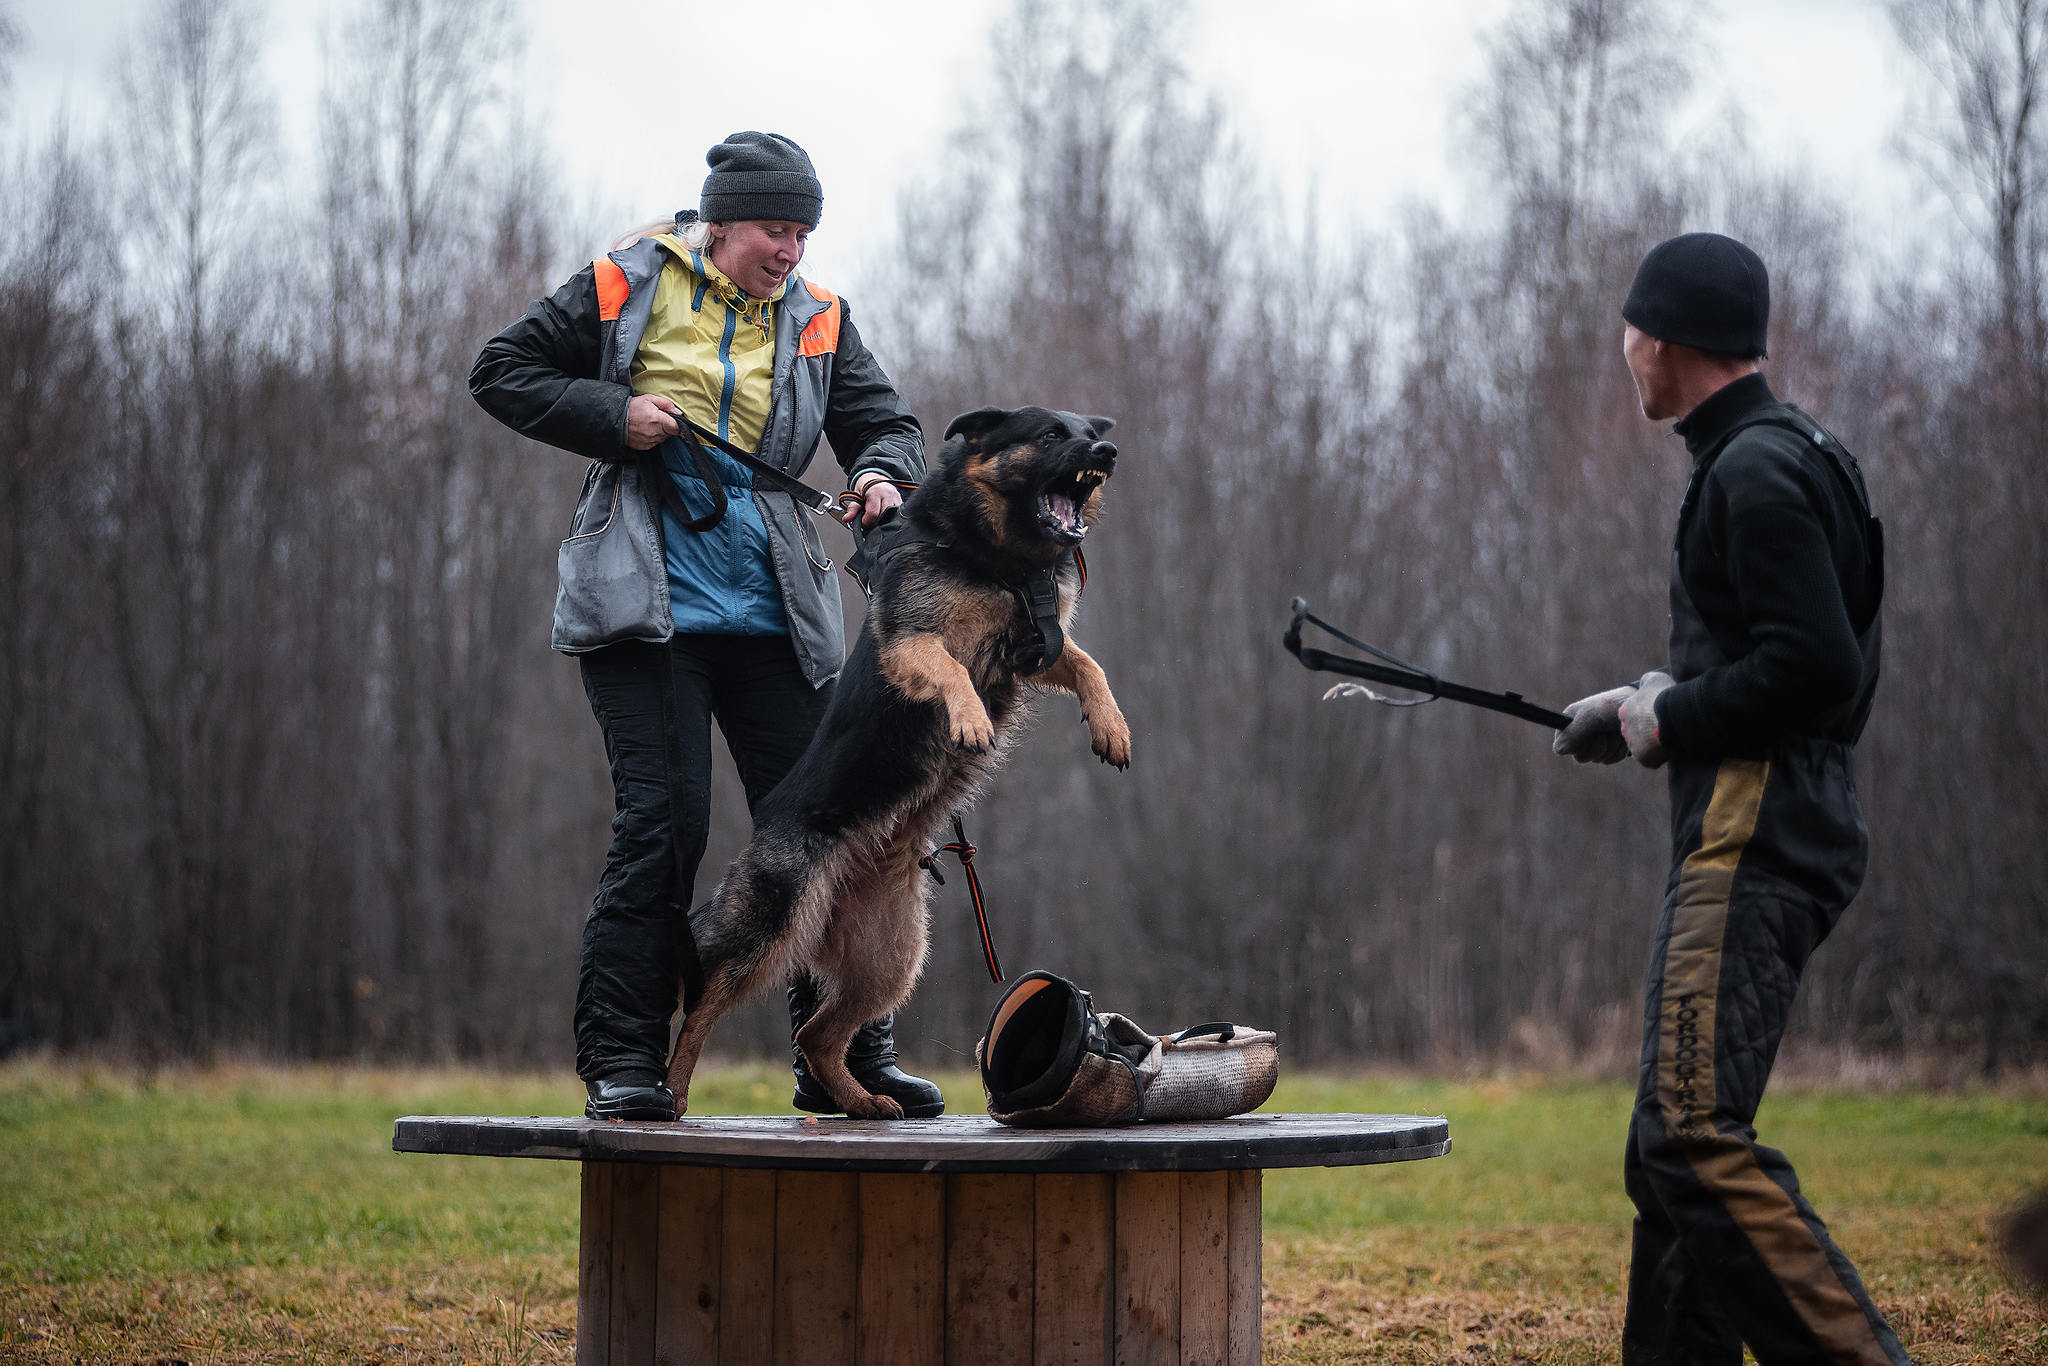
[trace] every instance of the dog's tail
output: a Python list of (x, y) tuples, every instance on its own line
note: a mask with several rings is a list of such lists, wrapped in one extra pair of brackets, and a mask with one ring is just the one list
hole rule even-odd
[(805, 900), (822, 890), (818, 884), (838, 878), (844, 840), (800, 827), (767, 825), (757, 830), (753, 839), (730, 866), (708, 901), (691, 912), (688, 920), (701, 971), (706, 979), (722, 972), (738, 982), (749, 981), (774, 955), (789, 949), (794, 920)]

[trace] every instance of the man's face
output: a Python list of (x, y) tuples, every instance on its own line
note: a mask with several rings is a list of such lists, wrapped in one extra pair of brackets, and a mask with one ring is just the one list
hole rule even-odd
[(710, 253), (712, 262), (747, 293), (756, 298), (767, 298), (779, 288), (802, 258), (811, 228), (803, 223), (762, 220), (751, 220), (722, 225), (722, 234), (718, 235)]
[(1678, 416), (1678, 386), (1671, 362), (1671, 350), (1632, 325), (1625, 325), (1622, 352), (1636, 387), (1641, 411), (1649, 420), (1662, 420)]

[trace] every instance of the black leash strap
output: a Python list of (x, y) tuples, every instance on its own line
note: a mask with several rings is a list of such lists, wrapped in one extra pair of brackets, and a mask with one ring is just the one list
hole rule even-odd
[(973, 864), (976, 849), (965, 837), (962, 819), (956, 815), (952, 821), (956, 839), (919, 859), (919, 866), (927, 871), (942, 887), (945, 881), (937, 866), (938, 855), (947, 852), (955, 854), (965, 872), (987, 965), (993, 981), (1000, 985), (1004, 980), (989, 928), (982, 891)]
[(698, 476), (707, 486), (714, 503), (713, 511), (700, 518), (691, 516), (660, 455), (658, 446), (642, 453), (638, 463), (639, 472), (651, 498), (657, 502), (654, 512), (656, 524), (660, 524), (660, 512), (664, 507), (685, 530), (695, 533), (706, 532), (719, 525), (727, 513), (729, 501), (723, 482), (708, 454), (686, 431), (685, 436)]
[[(1571, 724), (1571, 717), (1525, 700), (1519, 692), (1494, 693), (1442, 681), (1435, 675), (1398, 659), (1350, 635), (1311, 614), (1306, 600), (1298, 597), (1291, 601), (1292, 618), (1282, 643), (1307, 669), (1364, 678), (1428, 695), (1404, 700), (1384, 698), (1366, 689), (1368, 697), (1387, 706), (1412, 706), (1443, 699), (1465, 703), (1561, 730)], [(1305, 621), (1387, 663), (1375, 664), (1336, 655), (1302, 644), (1301, 633)]]
[[(682, 435), (695, 452), (700, 450), (699, 439), (708, 442), (753, 472), (764, 477), (775, 488), (790, 495), (799, 503), (823, 515), (836, 517), (841, 513), (838, 500), (683, 417), (678, 420)], [(709, 464), (708, 457), (701, 457), (699, 463), (700, 474)]]

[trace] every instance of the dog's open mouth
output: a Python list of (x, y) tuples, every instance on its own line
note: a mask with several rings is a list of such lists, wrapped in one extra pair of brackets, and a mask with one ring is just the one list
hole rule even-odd
[(1083, 509), (1090, 494), (1108, 478), (1107, 472), (1099, 468), (1085, 467), (1047, 485), (1039, 497), (1039, 518), (1042, 528), (1054, 539), (1071, 543), (1085, 539), (1088, 529), (1083, 517)]

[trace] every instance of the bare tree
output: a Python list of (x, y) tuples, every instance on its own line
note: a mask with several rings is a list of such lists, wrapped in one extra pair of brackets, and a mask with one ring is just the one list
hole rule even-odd
[(1484, 44), (1489, 56), (1489, 75), (1474, 97), (1473, 133), (1496, 185), (1504, 189), (1518, 236), (1543, 255), (1542, 269), (1560, 284), (1576, 278), (1574, 250), (1604, 225), (1593, 215), (1632, 212), (1652, 159), (1663, 152), (1662, 126), (1692, 84), (1692, 31), (1681, 9), (1662, 0), (1523, 0)]
[(268, 188), (270, 107), (257, 81), (253, 17), (229, 0), (164, 0), (122, 62), (119, 168), (132, 220), (164, 225), (163, 239), (116, 238), (134, 260), (118, 320), (104, 339), (128, 380), (110, 393), (87, 440), (104, 462), (111, 519), (99, 563), (108, 595), (110, 647), (124, 702), (136, 721), (130, 756), (147, 802), (140, 816), (148, 852), (139, 929), (158, 946), (140, 993), (154, 1016), (144, 1039), (184, 1048), (216, 1034), (215, 1011), (233, 992), (238, 909), (247, 887), (230, 830), (253, 796), (239, 780), (262, 723), (234, 694), (245, 662), (232, 644), (246, 604), (247, 566), (236, 552), (260, 552), (267, 523), (246, 517), (268, 464), (253, 447), (244, 391), (253, 359), (247, 347), (259, 253), (247, 245)]
[[(2043, 214), (2043, 100), (2048, 94), (2048, 8), (2029, 0), (1901, 0), (1890, 8), (1898, 37), (1930, 68), (1933, 110), (1918, 128), (1917, 160), (1932, 182), (1946, 189), (1988, 258), (1993, 285), (1988, 308), (1969, 297), (1967, 280), (1954, 300), (1905, 302), (1915, 342), (1956, 363), (1929, 366), (1900, 356), (1893, 363), (1916, 402), (1894, 407), (1902, 457), (1897, 471), (1915, 495), (1899, 509), (1923, 555), (1924, 574), (1897, 594), (1923, 640), (1942, 642), (1937, 673), (1952, 673), (1955, 704), (1920, 718), (1923, 729), (1895, 751), (1911, 782), (1895, 795), (1900, 833), (1911, 852), (1901, 869), (1927, 922), (1925, 937), (1894, 950), (1936, 958), (1939, 971), (1905, 971), (1911, 998), (1945, 1030), (1968, 1020), (1981, 1034), (1986, 1069), (1996, 1070), (2008, 1038), (2040, 1028), (2038, 1003), (2048, 985), (2048, 937), (2043, 937), (2036, 842), (2028, 834), (2048, 813), (2041, 772), (2048, 750), (2020, 719), (2048, 699), (2036, 670), (1986, 667), (2014, 636), (2048, 631), (2048, 557), (2037, 531), (2048, 510), (2048, 325), (2041, 286), (2048, 226)], [(1956, 744), (1976, 747), (1984, 759), (1964, 772), (1945, 760)], [(1911, 818), (1931, 802), (1943, 819)]]
[(0, 10), (0, 122), (10, 113), (14, 62), (23, 45), (23, 37), (19, 22), (9, 10)]
[(260, 20), (241, 0), (162, 0), (121, 62), (119, 81), (126, 170), (137, 220), (165, 226), (170, 248), (165, 295), (194, 375), (203, 370), (202, 343), (225, 321), (225, 337), (235, 334), (233, 312), (218, 292), (233, 285), (214, 273), (233, 256), (233, 236), (246, 232), (271, 184), (267, 174), (275, 107), (255, 71), (261, 44)]
[(2027, 335), (2039, 353), (2040, 281), (2036, 266), (2043, 168), (2042, 107), (2048, 88), (2048, 8), (2034, 0), (1893, 0), (1888, 9), (1902, 46), (1925, 61), (1935, 82), (1934, 108), (1917, 120), (1912, 146), (1923, 169), (1955, 199), (1966, 218), (1981, 233), (1996, 273), (2001, 324), (2010, 337)]
[(331, 232), (328, 335), (345, 438), (331, 447), (336, 465), (353, 467), (380, 573), (363, 587), (366, 698), (378, 716), (364, 790), (377, 796), (362, 815), (379, 832), (373, 904), (383, 908), (348, 951), (364, 980), (383, 983), (372, 1018), (443, 1051), (475, 1052), (485, 1046), (474, 1008), (494, 986), (500, 898), (514, 892), (502, 832), (509, 728), (523, 673), (549, 666), (530, 649), (545, 618), (554, 524), (573, 497), (574, 461), (509, 437), (487, 421), (448, 376), (461, 373), (485, 338), (545, 287), (554, 262), (546, 183), (521, 143), (501, 81), (512, 29), (507, 6), (494, 0), (374, 0), (344, 30), (322, 116), (324, 204)]
[[(46, 147), (0, 170), (0, 199), (20, 207), (23, 230), (0, 244), (0, 531), (0, 715), (0, 992), (0, 1021), (33, 1020), (55, 1038), (71, 1036), (91, 1008), (66, 997), (50, 969), (76, 952), (100, 947), (93, 905), (106, 886), (88, 867), (67, 873), (50, 852), (66, 843), (74, 764), (74, 680), (83, 646), (78, 625), (95, 614), (80, 585), (91, 580), (79, 537), (50, 535), (51, 527), (78, 526), (94, 485), (75, 454), (76, 401), (100, 371), (88, 326), (103, 296), (90, 251), (104, 224), (102, 193), (84, 156), (61, 129)], [(73, 903), (69, 935), (43, 908), (66, 901), (67, 883)]]

